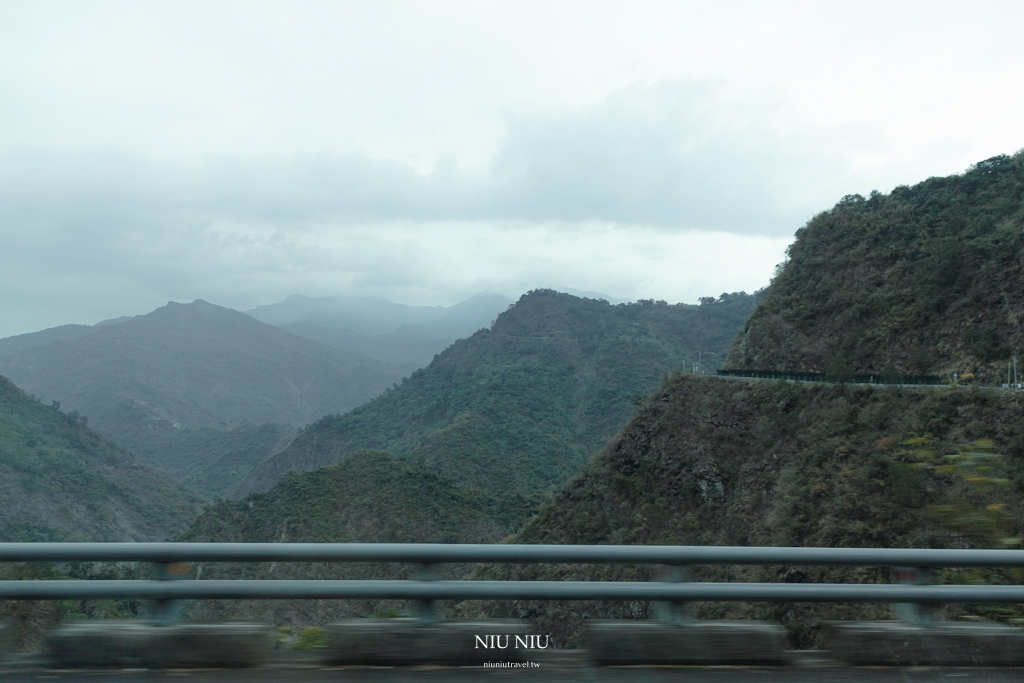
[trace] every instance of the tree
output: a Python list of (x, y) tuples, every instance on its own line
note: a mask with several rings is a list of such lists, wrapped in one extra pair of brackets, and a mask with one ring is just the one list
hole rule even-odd
[(849, 362), (845, 359), (840, 357), (834, 357), (826, 364), (826, 381), (839, 384), (846, 383), (852, 379), (854, 374), (853, 369)]
[(881, 376), (883, 381), (887, 384), (900, 384), (903, 380), (903, 375), (895, 365), (891, 363), (888, 363), (883, 367)]

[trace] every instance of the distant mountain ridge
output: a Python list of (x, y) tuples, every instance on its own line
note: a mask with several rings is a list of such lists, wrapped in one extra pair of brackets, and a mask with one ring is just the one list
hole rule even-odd
[(279, 303), (261, 306), (246, 312), (257, 319), (342, 350), (364, 354), (385, 362), (412, 363), (422, 368), (458, 338), (467, 337), (479, 329), (489, 327), (498, 314), (513, 302), (503, 295), (482, 293), (451, 306), (409, 306), (378, 298), (309, 297), (298, 295), (292, 296)]
[(304, 322), (337, 329), (346, 329), (365, 336), (385, 334), (405, 325), (424, 326), (443, 337), (462, 337), (490, 324), (494, 317), (514, 302), (503, 295), (482, 293), (448, 307), (438, 306), (415, 306), (396, 303), (383, 298), (363, 297), (313, 297), (293, 295), (278, 303), (259, 306), (244, 313), (263, 322), (278, 326)]
[[(221, 441), (217, 448), (230, 458), (238, 478), (247, 470), (238, 459), (238, 448), (222, 442), (235, 437), (247, 447), (252, 464), (269, 455), (290, 429), (311, 422), (326, 414), (344, 412), (368, 400), (412, 371), (415, 365), (387, 363), (358, 354), (341, 351), (260, 322), (244, 314), (199, 300), (189, 304), (171, 303), (151, 313), (94, 329), (77, 338), (53, 341), (0, 359), (0, 371), (21, 387), (47, 401), (59, 400), (65, 408), (86, 415), (96, 430), (131, 449), (140, 458), (173, 472), (189, 472), (206, 464), (210, 442)], [(281, 425), (267, 432), (244, 427), (263, 423)], [(207, 481), (222, 480), (216, 492), (228, 485), (216, 471), (207, 473)], [(181, 439), (202, 446), (204, 452), (189, 452)]]
[(524, 296), (513, 307), (499, 315), (493, 326), (456, 343), (397, 387), (346, 414), (326, 417), (300, 433), (291, 446), (256, 466), (233, 495), (268, 490), (288, 471), (304, 471), (340, 462), (349, 454), (363, 449), (379, 449), (424, 464), (461, 483), (499, 492), (546, 490), (571, 476), (629, 416), (635, 399), (656, 388), (664, 373), (676, 367), (690, 368), (701, 357), (706, 369), (715, 367), (758, 299), (750, 294), (723, 295), (700, 306), (649, 301), (612, 306), (605, 302), (539, 289)]
[(71, 324), (54, 327), (35, 332), (12, 336), (0, 339), (0, 358), (10, 356), (25, 350), (45, 345), (57, 341), (66, 341), (84, 336), (95, 331), (94, 326)]
[(0, 358), (12, 355), (31, 348), (42, 346), (55, 341), (66, 341), (88, 335), (103, 326), (129, 321), (133, 316), (124, 316), (117, 318), (104, 320), (93, 325), (68, 324), (46, 329), (40, 331), (12, 336), (0, 339)]

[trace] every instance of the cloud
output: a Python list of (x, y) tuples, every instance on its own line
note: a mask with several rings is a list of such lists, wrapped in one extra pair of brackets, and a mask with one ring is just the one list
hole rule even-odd
[(405, 163), (358, 154), (226, 155), (171, 161), (111, 150), (12, 150), (0, 157), (0, 222), (5, 249), (0, 257), (4, 292), (22, 292), (4, 302), (18, 331), (36, 328), (43, 308), (60, 323), (145, 311), (170, 299), (206, 298), (242, 308), (296, 293), (368, 292), (416, 303), (453, 302), (483, 289), (497, 288), (511, 295), (536, 286), (572, 287), (625, 296), (688, 300), (726, 290), (754, 289), (765, 284), (791, 235), (812, 215), (865, 183), (853, 160), (876, 152), (881, 142), (870, 130), (838, 130), (802, 125), (764, 95), (739, 95), (711, 82), (677, 81), (623, 90), (600, 104), (557, 115), (509, 115), (501, 148), (487, 167), (473, 169), (443, 162), (423, 173)]
[(681, 81), (624, 90), (599, 105), (559, 116), (510, 116), (502, 146), (488, 168), (469, 171), (444, 162), (424, 174), (401, 162), (355, 154), (340, 155), (312, 154), (208, 157), (190, 162), (159, 162), (116, 152), (11, 153), (3, 161), (5, 206), (26, 200), (60, 206), (78, 202), (99, 211), (106, 202), (114, 212), (139, 209), (201, 217), (278, 222), (396, 220), (589, 221), (684, 230), (711, 229), (742, 234), (791, 234), (813, 212), (831, 204), (845, 192), (837, 189), (852, 177), (855, 157), (877, 152), (883, 141), (864, 130), (814, 128), (786, 118), (781, 107), (765, 97), (737, 96), (712, 83)]

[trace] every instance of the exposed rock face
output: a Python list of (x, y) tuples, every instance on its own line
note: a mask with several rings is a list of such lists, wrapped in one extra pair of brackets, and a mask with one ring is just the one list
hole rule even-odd
[[(941, 506), (1005, 504), (998, 517), (1008, 536), (1021, 536), (1024, 500), (1024, 392), (939, 387), (919, 388), (809, 384), (678, 376), (642, 406), (627, 427), (545, 506), (510, 542), (558, 544), (717, 545), (844, 547), (991, 547), (997, 540), (982, 523), (972, 528), (969, 513), (951, 526)], [(653, 615), (646, 604), (516, 602), (486, 605), (480, 613), (467, 606), (464, 614), (533, 619), (540, 632), (551, 633), (563, 647), (578, 643), (585, 618), (640, 618)], [(822, 620), (841, 618), (881, 618), (887, 616), (886, 605), (763, 605), (701, 604), (697, 613), (704, 618), (759, 618), (782, 622), (806, 648), (813, 644)], [(696, 580), (888, 582), (889, 568), (755, 567), (694, 567)], [(999, 476), (1011, 480), (1006, 486), (976, 487), (957, 475), (915, 468), (922, 446), (906, 443), (915, 436), (925, 439), (927, 449), (938, 455), (952, 453), (979, 439), (991, 439)], [(480, 570), (476, 578), (635, 580), (655, 578), (656, 567), (495, 566)], [(963, 574), (951, 571), (939, 578), (951, 582), (964, 582)]]

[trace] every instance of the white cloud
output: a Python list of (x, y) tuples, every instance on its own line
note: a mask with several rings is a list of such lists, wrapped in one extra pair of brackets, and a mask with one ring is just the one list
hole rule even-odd
[(841, 197), (960, 171), (973, 162), (1024, 146), (1024, 44), (1017, 37), (1024, 10), (1016, 3), (748, 2), (719, 3), (469, 2), (282, 3), (3, 3), (0, 15), (0, 336), (66, 322), (87, 322), (199, 297), (242, 308), (296, 294), (375, 293), (414, 303), (449, 303), (487, 287), (511, 293), (538, 286), (599, 290), (616, 296), (682, 300), (764, 285), (794, 229)]

